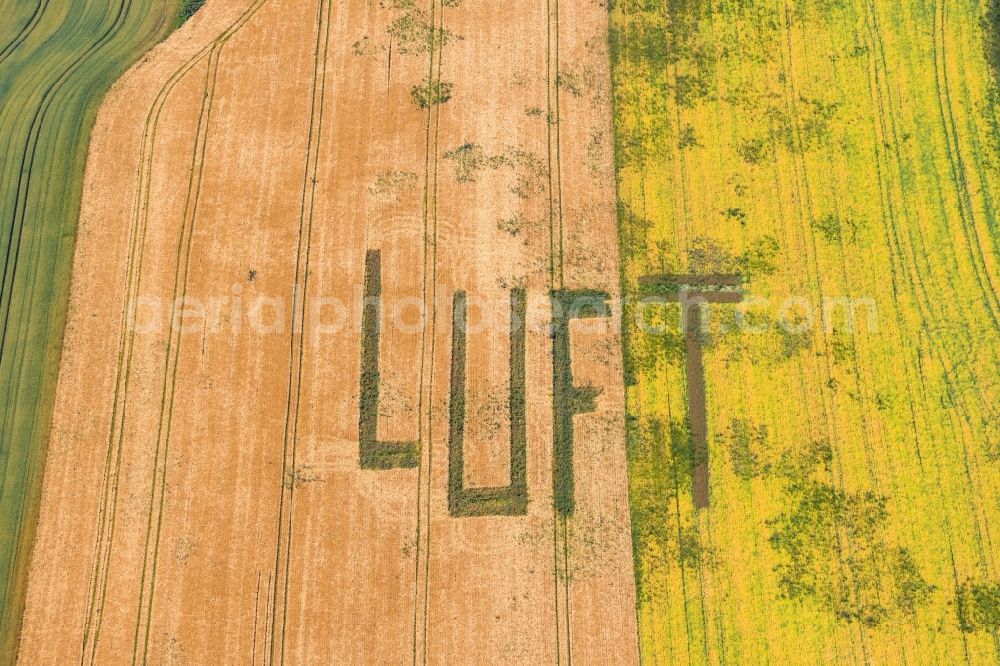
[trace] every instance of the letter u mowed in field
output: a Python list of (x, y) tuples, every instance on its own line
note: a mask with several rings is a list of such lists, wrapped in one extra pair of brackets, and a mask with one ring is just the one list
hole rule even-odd
[(997, 0), (0, 0), (0, 417), (0, 664), (489, 665), (1000, 664), (1000, 22)]

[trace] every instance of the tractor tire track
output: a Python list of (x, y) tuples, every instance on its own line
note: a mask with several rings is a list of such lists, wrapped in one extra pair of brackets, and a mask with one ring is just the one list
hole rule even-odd
[[(139, 634), (145, 621), (145, 627), (141, 664), (147, 662), (161, 530), (163, 520), (173, 409), (178, 373), (183, 322), (183, 309), (177, 326), (173, 325), (178, 305), (186, 298), (189, 275), (190, 259), (204, 173), (205, 155), (219, 65), (223, 45), (217, 45), (210, 51), (203, 98), (198, 123), (186, 198), (175, 263), (173, 292), (171, 296), (170, 331), (165, 357), (156, 443), (153, 458), (154, 463), (146, 530), (137, 614), (133, 642), (132, 665), (138, 663)], [(158, 500), (155, 535), (152, 541), (152, 556), (150, 550), (153, 507)], [(147, 570), (150, 590), (146, 594)], [(146, 608), (144, 621), (142, 616), (144, 603)], [(159, 459), (162, 450), (162, 464)]]
[[(267, 664), (285, 664), (286, 633), (289, 598), (289, 584), (291, 564), (297, 441), (305, 331), (306, 301), (319, 160), (321, 151), (331, 22), (332, 0), (320, 0), (317, 11), (317, 31), (311, 97), (311, 105), (298, 226), (295, 271), (292, 289), (293, 324), (289, 347), (289, 371), (282, 454), (282, 470), (278, 508), (273, 589), (274, 603), (271, 609), (270, 649), (267, 654)], [(281, 598), (279, 617), (279, 593)]]
[(188, 73), (236, 34), (267, 0), (256, 1), (225, 31), (177, 69), (160, 90), (146, 119), (143, 131), (137, 179), (136, 203), (133, 212), (126, 275), (126, 297), (122, 307), (118, 356), (114, 394), (98, 522), (93, 571), (89, 585), (89, 601), (82, 634), (81, 666), (88, 662), (94, 666), (109, 576), (117, 516), (118, 494), (126, 426), (125, 416), (131, 372), (135, 333), (130, 323), (130, 306), (140, 292), (146, 232), (148, 228), (152, 162), (154, 158), (156, 135), (163, 108), (175, 88)]
[[(918, 269), (912, 262), (907, 262), (907, 256), (900, 238), (891, 192), (887, 190), (888, 215), (882, 218), (888, 223), (897, 255), (902, 262), (910, 263), (909, 269), (912, 285), (911, 290), (924, 321), (941, 321), (943, 317), (934, 311), (934, 300), (930, 295)], [(937, 336), (929, 336), (931, 354), (946, 372), (943, 378), (948, 394), (955, 404), (964, 421), (970, 425), (975, 423), (964, 395), (954, 387), (951, 377), (955, 366), (947, 349), (943, 347)], [(872, 58), (876, 82), (885, 80), (886, 62), (873, 2), (868, 0), (866, 4), (866, 23), (873, 46), (879, 55)], [(880, 126), (887, 143), (891, 135), (895, 147), (895, 157), (898, 169), (902, 170), (902, 158), (899, 152), (895, 117), (891, 104), (884, 102), (880, 84), (876, 89), (876, 103), (879, 110)], [(970, 490), (976, 489), (970, 467), (968, 447), (962, 434), (951, 424), (952, 433), (956, 442), (960, 442), (962, 447), (964, 473)], [(984, 544), (984, 537), (975, 507), (970, 505), (970, 515), (976, 516), (975, 524), (975, 538), (980, 558), (985, 562), (988, 549)], [(904, 206), (903, 213), (907, 228), (913, 228), (908, 208)]]
[(935, 0), (933, 28), (933, 61), (935, 72), (935, 88), (942, 129), (945, 136), (952, 183), (957, 197), (959, 213), (970, 261), (973, 268), (983, 303), (987, 308), (995, 331), (1000, 331), (1000, 318), (997, 313), (1000, 309), (1000, 285), (994, 285), (985, 262), (985, 257), (974, 216), (974, 207), (968, 185), (965, 166), (958, 141), (958, 132), (952, 109), (951, 96), (947, 68), (947, 56), (945, 32), (946, 12), (946, 3)]
[[(421, 345), (419, 380), (420, 392), (418, 403), (418, 431), (421, 437), (421, 463), (418, 467), (413, 648), (413, 664), (427, 665), (429, 658), (429, 646), (431, 522), (430, 500), (433, 463), (433, 412), (434, 362), (436, 347), (437, 302), (436, 298), (439, 152), (440, 122), (440, 104), (430, 103), (426, 114), (423, 212), (423, 264), (422, 301), (426, 311), (430, 310), (430, 319), (424, 322), (424, 333)], [(441, 85), (444, 42), (438, 37), (444, 34), (444, 0), (430, 0), (430, 19), (431, 31), (427, 80), (429, 98)]]
[(15, 37), (0, 50), (0, 65), (12, 55), (27, 39), (35, 29), (47, 10), (50, 0), (39, 0), (39, 3), (28, 20)]
[[(555, 291), (565, 288), (564, 247), (565, 243), (561, 145), (562, 107), (561, 102), (560, 11), (559, 0), (546, 0), (547, 14), (547, 101), (547, 157), (550, 252), (550, 290)], [(553, 565), (555, 590), (556, 663), (572, 666), (573, 660), (572, 636), (570, 518), (560, 513), (553, 504)]]
[[(894, 113), (890, 108), (887, 112), (881, 89), (885, 74), (885, 56), (879, 36), (874, 4), (867, 2), (865, 21), (869, 31), (869, 36), (880, 55), (872, 57), (872, 82), (873, 98), (879, 118), (879, 127), (886, 145), (891, 134), (895, 147), (897, 168), (902, 169), (896, 134)], [(884, 159), (889, 167), (889, 158), (883, 156), (876, 136), (877, 169), (884, 213), (881, 217), (887, 239), (890, 243), (890, 260), (893, 289), (898, 303), (898, 291), (895, 262), (908, 263), (900, 239), (891, 187), (882, 174)], [(929, 299), (919, 271), (912, 265), (907, 271), (911, 277), (910, 291), (914, 296), (922, 317), (934, 319), (934, 315), (927, 312), (933, 299)], [(921, 343), (914, 348), (911, 342), (905, 342), (909, 337), (908, 328), (902, 320), (898, 306), (895, 310), (898, 330), (903, 337), (905, 346), (916, 350), (918, 364), (920, 393), (925, 404), (931, 401), (921, 360)], [(956, 563), (953, 531), (950, 514), (944, 511), (945, 529), (953, 577), (958, 582), (959, 576)], [(927, 334), (930, 356), (946, 368), (950, 367), (947, 352), (936, 338), (922, 331), (922, 336)], [(950, 418), (947, 423), (950, 428), (953, 440), (962, 444), (964, 461), (964, 467), (970, 490), (975, 487), (972, 481), (968, 463), (968, 452), (962, 434)], [(974, 537), (981, 561), (985, 556), (978, 518), (974, 522), (976, 533)], [(933, 456), (938, 479), (944, 478), (940, 456)], [(965, 420), (970, 418), (963, 402), (955, 401)], [(912, 392), (907, 392), (911, 413), (916, 410), (915, 399)], [(947, 374), (944, 378), (949, 395), (955, 398), (955, 393)], [(963, 633), (962, 638), (966, 661), (969, 661), (968, 643)], [(917, 431), (914, 416), (913, 425), (915, 438), (919, 441), (920, 435)], [(909, 220), (909, 213), (904, 205), (903, 214)], [(974, 507), (970, 507), (971, 515), (975, 515)]]
[[(42, 234), (49, 228), (40, 220), (32, 225), (37, 210), (48, 203), (44, 167), (58, 135), (51, 129), (67, 117), (64, 108), (71, 103), (87, 104), (89, 87), (100, 85), (104, 72), (100, 67), (109, 44), (136, 36), (136, 44), (145, 44), (163, 33), (164, 20), (144, 22), (152, 10), (146, 7), (135, 8), (133, 0), (121, 0), (116, 4), (108, 3), (100, 14), (89, 4), (71, 8), (56, 31), (69, 39), (78, 37), (85, 48), (51, 69), (37, 68), (24, 76), (22, 83), (38, 83), (32, 94), (40, 93), (24, 137), (24, 142), (16, 167), (8, 172), (12, 193), (9, 224), (4, 242), (3, 273), (0, 282), (0, 307), (4, 324), (0, 336), (0, 370), (5, 378), (2, 426), (6, 448), (0, 478), (0, 496), (7, 498), (7, 481), (23, 481), (26, 490), (12, 496), (17, 519), (13, 524), (8, 575), (4, 584), (4, 628), (18, 623), (24, 599), (11, 599), (12, 592), (24, 583), (19, 570), (26, 558), (24, 532), (34, 530), (35, 510), (31, 505), (41, 484), (40, 463), (46, 444), (39, 439), (47, 432), (46, 394), (33, 395), (33, 381), (38, 381), (46, 391), (51, 385), (25, 351), (32, 328), (31, 314), (39, 285), (36, 274), (30, 273), (42, 251)], [(16, 36), (0, 52), (0, 65), (25, 44), (46, 16), (51, 16), (49, 0), (41, 0)], [(40, 285), (47, 295), (57, 295), (54, 306), (45, 301), (37, 307), (58, 319), (66, 313), (60, 310), (59, 289), (51, 278)], [(49, 335), (52, 323), (32, 341), (49, 361), (59, 356)], [(26, 261), (29, 273), (22, 287), (24, 294), (15, 313), (15, 298)], [(16, 644), (17, 627), (10, 626), (4, 649)], [(10, 479), (10, 464), (20, 465), (23, 472), (18, 479)], [(32, 241), (26, 253), (22, 251), (26, 224)], [(81, 26), (94, 19), (93, 34), (81, 32)], [(86, 78), (87, 66), (96, 61), (94, 78)], [(90, 128), (81, 124), (76, 138), (88, 135)], [(39, 45), (39, 51), (49, 47), (52, 37)], [(38, 447), (42, 453), (28, 452), (28, 444)], [(65, 215), (55, 221), (68, 225)], [(22, 427), (19, 418), (31, 418)], [(83, 143), (73, 156), (82, 155)], [(67, 140), (68, 147), (78, 147)]]

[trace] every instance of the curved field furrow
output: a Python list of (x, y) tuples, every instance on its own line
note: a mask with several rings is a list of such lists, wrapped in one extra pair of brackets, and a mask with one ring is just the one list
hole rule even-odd
[[(883, 164), (879, 163), (880, 192), (884, 192), (881, 205), (887, 238), (892, 238), (895, 251), (890, 256), (893, 301), (898, 303), (900, 299), (900, 287), (896, 275), (896, 262), (905, 263), (907, 255), (903, 252), (893, 206), (891, 185), (886, 185), (882, 177)], [(885, 137), (887, 130), (886, 112), (880, 83), (885, 77), (885, 56), (879, 37), (877, 23), (874, 18), (874, 4), (865, 3), (865, 19), (873, 42), (878, 45), (878, 57), (872, 59), (872, 68), (876, 93), (874, 97), (880, 114), (879, 129)], [(921, 463), (920, 472), (921, 478), (927, 478), (921, 447), (922, 432), (917, 423), (916, 412), (928, 399), (927, 383), (923, 371), (918, 371), (917, 378), (921, 390), (908, 392), (907, 399), (911, 413), (909, 433), (914, 439), (915, 450)], [(954, 565), (954, 543), (955, 535), (947, 514), (944, 518), (946, 536), (952, 575), (956, 581), (959, 574)], [(935, 303), (927, 298), (919, 270), (914, 268), (913, 279), (903, 284), (914, 284), (923, 296), (917, 300), (927, 313)], [(897, 305), (894, 309), (895, 322), (901, 334), (905, 347), (913, 349), (913, 339), (902, 319), (904, 311)], [(906, 218), (905, 228), (911, 230), (907, 237), (912, 247), (920, 242), (920, 235), (913, 233), (910, 209), (904, 205), (903, 214)], [(888, 125), (891, 129), (893, 143), (899, 145), (895, 114), (889, 112)], [(902, 159), (898, 149), (894, 151), (897, 178), (902, 172)], [(904, 366), (906, 385), (911, 385), (913, 374), (911, 362)], [(885, 166), (886, 171), (891, 172), (890, 162), (887, 158)], [(968, 656), (967, 643), (963, 640), (963, 649)], [(952, 427), (952, 436), (956, 437), (957, 431)], [(925, 253), (924, 271), (928, 266)], [(892, 95), (888, 91), (886, 95), (891, 101)]]
[[(901, 258), (912, 257), (911, 281), (915, 288), (915, 296), (923, 318), (924, 326), (934, 326), (948, 321), (948, 315), (940, 298), (930, 292), (922, 276), (922, 270), (916, 264), (918, 256), (923, 259), (924, 271), (930, 271), (934, 265), (929, 259), (925, 244), (920, 235), (914, 233), (915, 212), (909, 204), (901, 205), (904, 223), (899, 225), (892, 214), (888, 218), (892, 226), (897, 254)], [(978, 392), (957, 392), (949, 375), (955, 372), (955, 364), (942, 339), (937, 336), (930, 336), (929, 342), (933, 347), (933, 354), (944, 369), (946, 390), (958, 404), (962, 419), (969, 425), (977, 422), (976, 410), (981, 411), (985, 406), (985, 401)], [(872, 38), (878, 53), (875, 68), (879, 72), (879, 62), (885, 77), (886, 61), (881, 41), (874, 6), (868, 1), (866, 7), (873, 27)], [(971, 488), (977, 488), (969, 467), (969, 453), (958, 428), (951, 426), (951, 437), (962, 444), (961, 455), (966, 477)], [(984, 544), (980, 520), (977, 515), (974, 527), (980, 557), (987, 568), (992, 548), (988, 542)], [(887, 114), (894, 145), (898, 146), (898, 135), (895, 115), (892, 111), (892, 96), (887, 90), (886, 97), (890, 100), (888, 112), (879, 97), (879, 106), (881, 113)], [(973, 321), (983, 311), (967, 305), (963, 299), (959, 299), (960, 317), (967, 321)], [(955, 175), (950, 136), (947, 131), (947, 124), (942, 117), (942, 126), (948, 145), (948, 157), (953, 180)], [(898, 177), (902, 181), (903, 161), (898, 148), (893, 151)], [(900, 240), (900, 227), (908, 230), (908, 244), (904, 246)], [(965, 209), (960, 201), (958, 213), (967, 234), (968, 228), (964, 221)], [(969, 496), (969, 515), (976, 515), (974, 495)], [(987, 347), (986, 351), (992, 353), (994, 366), (998, 363), (995, 349)], [(967, 406), (968, 399), (979, 402), (979, 405)], [(980, 279), (979, 268), (975, 266), (977, 283)], [(938, 107), (943, 115), (945, 107), (938, 101)], [(966, 340), (966, 344), (974, 344), (970, 335)], [(952, 288), (959, 292), (960, 286), (953, 283)], [(934, 47), (938, 49), (936, 33)], [(886, 124), (881, 129), (886, 132)], [(992, 318), (992, 312), (986, 311)], [(982, 302), (987, 305), (988, 299)]]
[[(865, 3), (865, 21), (870, 30), (870, 36), (877, 49), (877, 55), (872, 59), (876, 91), (875, 99), (880, 115), (880, 129), (883, 137), (891, 133), (893, 143), (898, 142), (895, 114), (891, 111), (893, 107), (891, 92), (878, 87), (885, 77), (885, 55), (880, 41), (877, 21), (874, 16), (875, 8), (871, 3)], [(890, 258), (890, 262), (908, 263), (909, 254), (904, 252), (892, 197), (892, 185), (885, 185), (886, 189), (883, 201), (883, 218), (891, 230), (886, 236), (892, 238), (895, 251)], [(916, 298), (924, 313), (929, 313), (935, 302), (928, 298), (920, 275), (921, 268), (911, 267), (911, 280), (903, 282), (914, 285), (919, 294)], [(901, 209), (904, 220), (903, 228), (910, 230), (907, 239), (912, 252), (915, 238), (920, 238), (912, 232), (914, 228), (910, 207), (904, 204)], [(895, 177), (900, 178), (903, 172), (901, 155), (896, 148), (893, 162), (886, 158), (885, 171), (892, 174), (892, 163), (896, 166)], [(896, 323), (908, 346), (912, 345), (912, 339), (901, 319), (901, 313), (898, 306), (895, 310)], [(954, 547), (950, 524), (945, 531), (949, 552), (953, 557)], [(912, 436), (916, 441), (919, 456), (921, 435), (913, 421)], [(920, 395), (926, 402), (927, 390), (922, 372), (920, 378)], [(894, 277), (893, 290), (895, 301), (899, 300), (898, 287)], [(917, 402), (912, 393), (906, 397), (911, 405), (911, 411), (915, 409), (913, 404)], [(883, 99), (883, 95), (890, 100), (888, 112)], [(921, 456), (920, 474), (926, 479)], [(879, 182), (883, 183), (882, 179), (880, 163)], [(910, 363), (906, 367), (909, 378)], [(958, 576), (953, 567), (952, 574)], [(935, 315), (928, 315), (932, 321)]]
[[(183, 216), (185, 230), (193, 223), (197, 209), (198, 185), (202, 171), (205, 135), (220, 55), (223, 47), (267, 0), (257, 0), (221, 34), (177, 69), (160, 90), (145, 123), (140, 153), (140, 163), (134, 216), (129, 234), (130, 246), (126, 275), (129, 297), (121, 314), (120, 325), (123, 334), (120, 339), (110, 431), (105, 467), (94, 568), (83, 637), (83, 659), (93, 663), (96, 658), (108, 578), (117, 509), (118, 481), (121, 473), (122, 453), (126, 429), (125, 412), (131, 375), (131, 362), (135, 340), (135, 331), (129, 329), (128, 321), (137, 314), (128, 307), (139, 297), (142, 279), (142, 266), (150, 217), (151, 168), (157, 131), (165, 105), (176, 88), (188, 74), (208, 58), (207, 73), (196, 132), (198, 139), (193, 149)], [(146, 618), (150, 613), (157, 550), (154, 546), (150, 590), (147, 595), (145, 582), (148, 557), (144, 558), (132, 652), (134, 662), (138, 657), (144, 604), (147, 608)], [(145, 549), (148, 556), (153, 528), (158, 478), (160, 497), (166, 480), (164, 470), (154, 474), (147, 520)], [(176, 351), (167, 346), (161, 403), (166, 404), (175, 376), (170, 366), (176, 367)], [(165, 416), (162, 409), (153, 466), (163, 470), (159, 452), (165, 440), (169, 441), (169, 418), (165, 433), (163, 426)], [(190, 231), (181, 235), (177, 251), (178, 262), (185, 256), (183, 236), (190, 240)], [(148, 647), (148, 624), (142, 640), (144, 654)], [(174, 275), (179, 279), (182, 273), (179, 264)], [(160, 518), (156, 518), (157, 536), (158, 540)]]
[(14, 36), (0, 48), (0, 64), (2, 64), (14, 51), (21, 46), (38, 24), (47, 7), (49, 0), (39, 0), (37, 4), (26, 21), (22, 23), (12, 22), (8, 25), (17, 26), (21, 27)]
[(982, 295), (982, 304), (986, 306), (995, 329), (1000, 329), (1000, 320), (997, 313), (1000, 309), (1000, 292), (986, 263), (988, 255), (984, 253), (969, 187), (965, 164), (958, 145), (959, 141), (949, 83), (947, 46), (946, 41), (946, 2), (934, 2), (934, 49), (935, 85), (938, 97), (938, 105), (947, 145), (947, 151), (953, 186), (957, 193), (959, 218), (962, 224), (970, 261), (974, 266), (977, 285)]

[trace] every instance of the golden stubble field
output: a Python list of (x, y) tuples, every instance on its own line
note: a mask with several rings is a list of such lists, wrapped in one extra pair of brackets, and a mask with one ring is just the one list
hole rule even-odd
[[(576, 385), (596, 388), (593, 410), (573, 418), (573, 511), (552, 499), (566, 459), (553, 453), (554, 341), (545, 324), (526, 327), (523, 363), (511, 367), (516, 336), (507, 334), (511, 289), (527, 294), (529, 320), (547, 324), (550, 291), (576, 288), (618, 293), (606, 8), (592, 2), (508, 3), (247, 0), (211, 3), (121, 80), (100, 112), (88, 163), (67, 330), (20, 652), (21, 663), (582, 663), (637, 663), (637, 633), (626, 471), (620, 325), (614, 317), (569, 322), (569, 363)], [(464, 486), (503, 487), (516, 475), (514, 425), (524, 432), (524, 505), (512, 515), (456, 516), (449, 509), (455, 393), (455, 292), (467, 294), (469, 318), (493, 317), (466, 335)], [(376, 337), (360, 321), (365, 286), (381, 286), (381, 324)], [(374, 464), (361, 465), (365, 414), (377, 414)], [(363, 347), (375, 340), (377, 389), (365, 380)], [(523, 420), (516, 413), (514, 367), (523, 367)], [(397, 441), (402, 455), (383, 455)]]

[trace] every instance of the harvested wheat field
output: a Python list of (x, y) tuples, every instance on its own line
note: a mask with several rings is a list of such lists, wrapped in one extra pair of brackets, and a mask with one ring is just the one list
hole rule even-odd
[[(118, 83), (100, 111), (87, 168), (71, 299), (20, 651), (20, 663), (357, 663), (637, 663), (635, 600), (627, 488), (620, 327), (612, 316), (618, 284), (613, 168), (606, 10), (595, 4), (538, 4), (259, 0), (209, 4)], [(559, 57), (586, 71), (586, 91), (570, 96), (557, 85)], [(571, 304), (587, 289), (586, 313), (565, 312), (553, 345), (548, 324), (555, 296)]]

